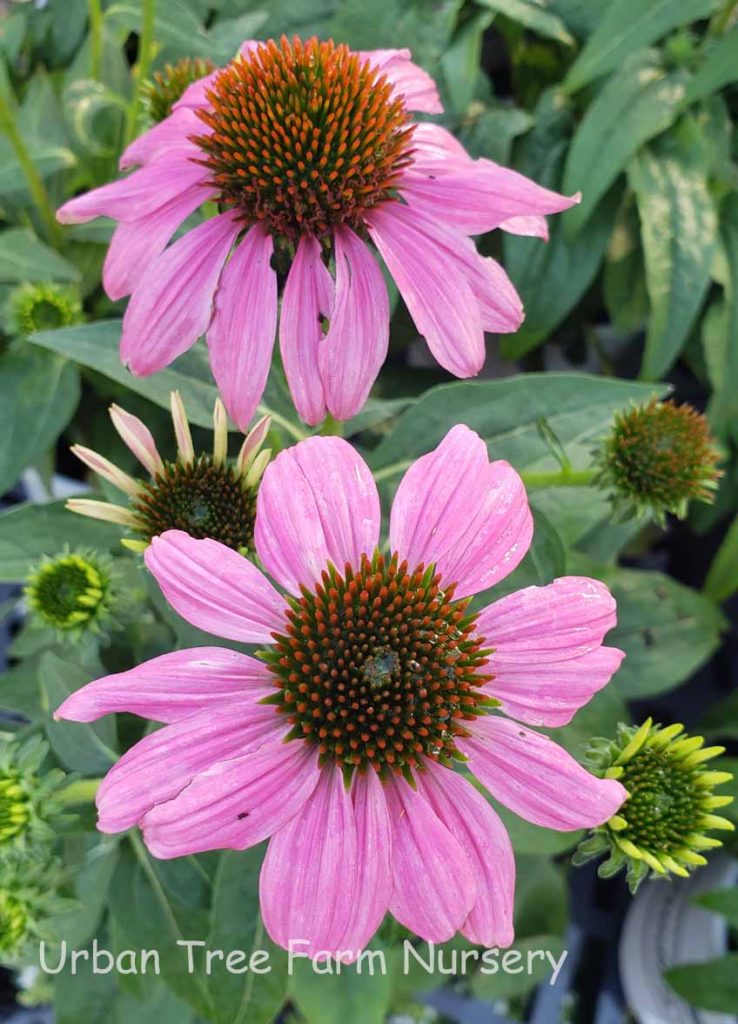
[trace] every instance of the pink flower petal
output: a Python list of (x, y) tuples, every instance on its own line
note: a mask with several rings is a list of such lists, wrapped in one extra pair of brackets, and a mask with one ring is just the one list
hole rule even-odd
[(489, 947), (508, 947), (514, 940), (513, 915), (515, 880), (515, 862), (511, 841), (503, 824), (486, 799), (461, 775), (439, 765), (429, 764), (427, 771), (419, 775), (419, 787), (438, 817), (463, 847), (476, 872), (478, 896), (461, 931), (472, 942)]
[(246, 701), (249, 697), (255, 701), (274, 692), (274, 676), (264, 663), (241, 653), (218, 647), (200, 647), (171, 652), (152, 659), (128, 671), (116, 673), (94, 680), (72, 694), (57, 710), (56, 717), (77, 722), (90, 722), (113, 712), (126, 712), (164, 723), (175, 722), (206, 708), (217, 706), (228, 700)]
[(112, 422), (118, 434), (132, 453), (153, 477), (164, 471), (164, 465), (151, 432), (141, 419), (123, 409), (115, 404), (111, 404), (109, 412)]
[(419, 332), (424, 336), (434, 356), (443, 367), (458, 377), (470, 377), (478, 373), (484, 363), (485, 349), (481, 311), (467, 276), (464, 265), (467, 260), (466, 239), (446, 229), (442, 223), (398, 202), (372, 210), (366, 219), (369, 232), (396, 283)]
[(556, 213), (567, 209), (579, 202), (579, 195), (568, 197), (560, 195), (542, 187), (519, 173), (484, 159), (469, 162), (462, 168), (458, 166), (449, 173), (436, 174), (435, 166), (424, 168), (418, 159), (407, 172), (401, 186), (402, 194), (410, 206), (431, 216), (441, 216), (450, 226), (466, 234), (481, 234), (501, 226), (504, 222), (516, 217)]
[(310, 235), (301, 239), (288, 274), (283, 296), (279, 329), (280, 349), (285, 372), (295, 405), (300, 416), (311, 426), (321, 422), (326, 413), (326, 404), (319, 364), (319, 348), (323, 341), (321, 317), (330, 317), (333, 307), (333, 281), (320, 256), (320, 244)]
[(126, 830), (139, 822), (148, 811), (157, 804), (172, 799), (200, 772), (223, 760), (242, 755), (280, 737), (289, 727), (273, 706), (259, 705), (250, 700), (240, 704), (233, 702), (214, 710), (205, 710), (181, 720), (147, 736), (124, 754), (103, 780), (96, 799), (99, 814), (98, 829), (112, 833)]
[(158, 158), (170, 156), (173, 148), (189, 150), (191, 156), (198, 157), (202, 156), (194, 143), (190, 141), (189, 136), (209, 134), (209, 130), (191, 110), (183, 109), (174, 113), (141, 135), (127, 146), (120, 159), (119, 166), (122, 170), (138, 165), (145, 165)]
[(329, 412), (339, 420), (346, 420), (360, 411), (386, 357), (389, 338), (389, 301), (383, 275), (375, 259), (364, 242), (346, 227), (338, 227), (334, 233), (336, 268), (336, 300), (327, 335), (318, 347), (318, 361)]
[(480, 308), (484, 330), (496, 333), (512, 333), (518, 330), (524, 318), (524, 312), (521, 300), (516, 290), (502, 266), (492, 258), (479, 255), (469, 239), (467, 248), (468, 252), (467, 276)]
[(485, 689), (500, 701), (506, 714), (532, 725), (560, 726), (568, 723), (579, 708), (607, 683), (622, 661), (623, 653), (615, 649), (601, 647), (605, 634), (616, 625), (616, 603), (603, 583), (582, 577), (563, 577), (544, 587), (530, 587), (507, 596), (484, 609), (478, 618), (478, 631), (495, 650), (488, 667), (495, 677)]
[(507, 232), (523, 236), (538, 237), (547, 242), (549, 237), (548, 225), (545, 216), (531, 215), (529, 216), (515, 216), (504, 221), (500, 224), (500, 228)]
[(463, 146), (451, 132), (439, 125), (429, 122), (422, 122), (415, 125), (413, 135), (413, 167), (425, 169), (431, 165), (432, 173), (446, 173), (473, 164), (473, 161)]
[(206, 183), (207, 170), (189, 158), (192, 151), (191, 144), (187, 150), (178, 150), (166, 159), (157, 161), (134, 172), (126, 177), (85, 193), (68, 201), (57, 212), (57, 219), (63, 224), (74, 224), (83, 223), (100, 216), (106, 216), (123, 221), (136, 221), (151, 214), (192, 186)]
[(206, 330), (211, 320), (213, 298), (221, 271), (233, 242), (241, 228), (241, 222), (229, 211), (210, 219), (188, 232), (156, 258), (133, 294), (124, 317), (121, 344), (121, 358), (136, 375), (145, 375), (161, 369), (192, 346)]
[(285, 602), (258, 568), (246, 558), (215, 540), (192, 538), (182, 531), (170, 530), (152, 540), (144, 555), (147, 568), (152, 572), (170, 605), (190, 623), (217, 636), (249, 643), (270, 642), (273, 632), (284, 626)]
[(202, 184), (198, 183), (187, 188), (163, 206), (139, 220), (120, 222), (114, 232), (106, 256), (103, 269), (103, 283), (106, 293), (111, 300), (116, 301), (130, 294), (147, 275), (152, 264), (164, 250), (175, 232), (185, 220), (212, 195)]
[(390, 547), (414, 567), (419, 564), (435, 564), (446, 585), (457, 583), (455, 597), (461, 598), (487, 589), (508, 575), (522, 560), (530, 544), (533, 526), (524, 486), (518, 474), (504, 461), (489, 462), (486, 446), (480, 437), (464, 425), (456, 425), (435, 450), (417, 460), (406, 472), (395, 496), (390, 520)]
[(142, 821), (145, 842), (154, 857), (165, 859), (219, 849), (244, 850), (266, 839), (298, 813), (315, 788), (320, 776), (317, 764), (317, 749), (304, 743), (276, 740), (248, 753), (222, 761), (196, 775), (192, 782), (171, 800), (159, 804), (146, 814)]
[(287, 949), (294, 942), (294, 950), (313, 956), (322, 951), (335, 954), (341, 951), (341, 942), (352, 914), (357, 872), (357, 839), (353, 805), (345, 787), (341, 770), (332, 764), (323, 769), (316, 788), (298, 813), (272, 836), (262, 868), (260, 883), (260, 901), (265, 927), (273, 941)]
[(215, 311), (207, 336), (212, 371), (229, 414), (242, 431), (246, 430), (261, 400), (269, 373), (276, 331), (278, 303), (277, 276), (270, 263), (273, 252), (273, 241), (260, 223), (248, 231), (224, 269), (215, 301)]
[(379, 927), (387, 911), (392, 891), (391, 856), (391, 828), (383, 784), (375, 770), (371, 769), (364, 773), (355, 772), (351, 790), (357, 833), (357, 884), (348, 924), (341, 941), (341, 948), (357, 951), (365, 948)]
[(597, 778), (589, 773), (562, 748), (546, 737), (502, 717), (495, 715), (479, 718), (469, 726), (471, 737), (457, 740), (459, 749), (469, 757), (469, 768), (502, 804), (532, 823), (555, 830), (567, 831), (598, 826), (614, 814), (626, 798), (626, 791), (618, 781)]
[(378, 69), (394, 87), (396, 92), (403, 97), (407, 110), (433, 114), (443, 113), (443, 108), (435, 82), (429, 74), (410, 60), (411, 54), (410, 49), (379, 49), (381, 50), (358, 51), (360, 57)]
[(266, 469), (258, 494), (255, 533), (255, 547), (266, 570), (284, 587), (295, 595), (300, 594), (300, 583), (309, 586), (318, 581), (330, 561), (342, 572), (346, 562), (357, 568), (362, 554), (372, 555), (378, 543), (381, 518), (378, 493), (371, 473), (362, 458), (349, 443), (337, 437), (312, 437), (280, 453)]
[(427, 942), (443, 942), (451, 938), (464, 924), (478, 897), (476, 872), (462, 845), (436, 815), (426, 797), (414, 789), (403, 779), (392, 779), (385, 787), (392, 828), (392, 857), (393, 893), (389, 910), (398, 921)]

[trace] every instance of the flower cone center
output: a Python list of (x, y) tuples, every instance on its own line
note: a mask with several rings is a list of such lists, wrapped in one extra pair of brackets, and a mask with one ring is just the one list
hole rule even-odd
[(467, 612), (468, 600), (453, 600), (454, 586), (443, 588), (435, 569), (421, 566), (412, 571), (394, 555), (388, 560), (378, 553), (371, 559), (364, 555), (358, 570), (346, 565), (343, 575), (330, 566), (313, 592), (303, 588), (303, 598), (291, 602), (284, 633), (275, 637), (275, 648), (263, 655), (277, 677), (279, 706), (294, 725), (291, 735), (317, 744), (323, 762), (334, 761), (348, 771), (371, 766), (383, 774), (390, 771), (408, 773), (425, 757), (444, 762), (458, 755), (456, 738), (467, 733), (465, 724), (490, 703), (479, 688), (491, 677), (481, 674), (489, 652), (482, 650), (484, 640), (475, 632), (475, 617)]
[(403, 101), (393, 96), (393, 89), (384, 76), (343, 45), (311, 39), (305, 41), (282, 38), (279, 45), (272, 40), (235, 59), (217, 77), (208, 95), (213, 109), (198, 112), (212, 133), (195, 139), (203, 151), (220, 202), (240, 211), (247, 222), (263, 221), (273, 234), (295, 240), (306, 233), (321, 237), (337, 224), (360, 226), (367, 210), (389, 199), (404, 167), (408, 166), (412, 132)]
[(701, 806), (703, 792), (694, 782), (699, 770), (669, 757), (668, 750), (661, 752), (647, 748), (633, 757), (620, 780), (630, 795), (621, 811), (628, 822), (628, 828), (619, 834), (633, 842), (636, 846), (661, 853), (684, 846), (689, 835), (695, 831), (704, 812)]

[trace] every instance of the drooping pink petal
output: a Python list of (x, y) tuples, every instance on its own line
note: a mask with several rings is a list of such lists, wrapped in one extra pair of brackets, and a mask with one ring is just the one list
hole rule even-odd
[(175, 112), (131, 142), (124, 151), (119, 162), (119, 168), (123, 170), (139, 165), (144, 165), (162, 156), (169, 156), (173, 148), (191, 150), (191, 156), (200, 157), (196, 146), (188, 139), (192, 135), (202, 135), (210, 133), (208, 128), (190, 109), (183, 109)]
[(189, 785), (167, 802), (157, 804), (142, 820), (144, 839), (151, 853), (158, 858), (165, 859), (219, 849), (244, 850), (266, 839), (298, 813), (315, 788), (320, 776), (317, 764), (317, 748), (301, 742), (284, 743), (280, 738), (244, 755), (224, 760), (197, 774)]
[(381, 518), (377, 488), (371, 473), (362, 458), (349, 443), (337, 437), (313, 437), (281, 452), (267, 467), (258, 493), (255, 529), (255, 546), (260, 559), (267, 571), (284, 587), (295, 595), (300, 594), (300, 584), (311, 585), (319, 580), (329, 561), (342, 572), (346, 563), (358, 568), (362, 554), (372, 555), (378, 543)]
[(351, 790), (357, 833), (357, 880), (355, 896), (351, 908), (349, 922), (341, 941), (341, 948), (357, 951), (365, 948), (377, 930), (388, 908), (392, 890), (391, 857), (391, 829), (384, 788), (376, 772), (371, 769), (364, 773), (355, 772)]
[(544, 188), (517, 172), (481, 158), (449, 173), (436, 174), (435, 165), (424, 168), (418, 160), (407, 171), (400, 186), (402, 194), (410, 206), (431, 216), (438, 216), (442, 210), (442, 218), (457, 230), (467, 234), (481, 234), (499, 227), (511, 218), (562, 212), (579, 202), (581, 196), (566, 197)]
[(358, 51), (360, 58), (367, 61), (382, 72), (393, 86), (397, 94), (403, 97), (407, 110), (435, 114), (443, 113), (443, 108), (435, 82), (429, 74), (411, 61), (411, 50), (405, 49), (385, 49), (365, 51)]
[(194, 539), (183, 531), (170, 530), (154, 538), (144, 554), (145, 564), (154, 576), (171, 606), (190, 623), (217, 636), (249, 643), (270, 642), (272, 633), (284, 625), (285, 602), (258, 568), (251, 561), (213, 539)]
[(227, 410), (239, 429), (246, 430), (262, 397), (269, 372), (276, 333), (278, 302), (276, 273), (271, 266), (273, 240), (260, 223), (248, 231), (224, 269), (215, 301), (215, 308), (207, 339), (212, 371)]
[[(486, 359), (481, 311), (463, 266), (468, 258), (465, 247), (467, 239), (446, 229), (440, 221), (435, 221), (421, 212), (398, 203), (392, 203), (372, 210), (366, 219), (369, 232), (385, 262), (405, 302), (419, 333), (424, 336), (434, 356), (443, 367), (458, 377), (470, 377), (478, 373)], [(444, 251), (439, 253), (439, 243), (444, 243)]]
[(447, 585), (456, 582), (456, 598), (464, 597), (487, 589), (508, 575), (522, 560), (530, 544), (533, 526), (524, 486), (518, 474), (504, 461), (489, 462), (486, 445), (477, 434), (460, 424), (452, 428), (437, 448), (414, 463), (403, 477), (393, 503), (390, 524), (390, 547), (413, 566), (434, 564)]
[(220, 647), (199, 647), (171, 652), (152, 659), (130, 670), (105, 676), (88, 683), (65, 700), (56, 713), (57, 718), (79, 722), (90, 722), (113, 712), (126, 712), (164, 723), (176, 722), (201, 710), (218, 706), (229, 700), (244, 702), (250, 698), (255, 701), (274, 692), (273, 675), (264, 663), (246, 655)]
[(310, 235), (301, 239), (288, 274), (283, 296), (279, 329), (280, 349), (286, 376), (297, 411), (304, 421), (312, 426), (322, 421), (326, 413), (326, 403), (319, 363), (319, 347), (323, 342), (321, 318), (331, 316), (333, 308), (333, 281), (320, 256), (320, 243)]
[(515, 882), (515, 863), (511, 841), (503, 824), (486, 799), (461, 775), (439, 765), (429, 764), (428, 770), (418, 775), (419, 787), (438, 817), (462, 846), (475, 870), (477, 882), (477, 898), (461, 931), (472, 942), (489, 947), (508, 947), (514, 939), (513, 914)]
[(427, 799), (402, 779), (393, 780), (385, 788), (392, 829), (392, 861), (393, 891), (389, 910), (400, 923), (428, 942), (443, 942), (451, 938), (464, 924), (478, 897), (478, 890), (475, 869), (461, 844), (436, 815)]
[(96, 799), (99, 815), (98, 827), (101, 831), (114, 833), (125, 830), (140, 822), (144, 815), (157, 804), (172, 799), (200, 772), (223, 760), (243, 755), (283, 736), (289, 726), (273, 706), (256, 704), (250, 700), (241, 704), (233, 702), (214, 710), (205, 710), (181, 720), (145, 737), (123, 755), (102, 781)]
[(157, 257), (133, 294), (124, 317), (121, 344), (121, 358), (136, 375), (145, 375), (161, 369), (192, 346), (206, 330), (211, 320), (213, 296), (228, 253), (242, 225), (233, 213), (227, 212), (210, 219), (188, 232)]
[(57, 212), (57, 219), (64, 224), (84, 223), (97, 217), (106, 216), (123, 221), (135, 221), (149, 215), (194, 185), (206, 183), (207, 170), (189, 158), (192, 149), (191, 145), (187, 151), (177, 151), (164, 160), (160, 160), (135, 171), (126, 177), (85, 193), (68, 201)]
[(475, 251), (472, 241), (468, 240), (468, 260), (466, 267), (467, 278), (480, 308), (484, 330), (495, 333), (511, 333), (517, 331), (524, 319), (524, 311), (521, 299), (506, 272), (499, 263), (490, 257), (483, 257)]
[(328, 333), (318, 347), (318, 360), (328, 411), (338, 420), (346, 420), (360, 411), (386, 357), (389, 339), (389, 300), (383, 275), (375, 259), (364, 242), (347, 227), (338, 227), (334, 233), (336, 272), (336, 299)]
[(500, 225), (501, 229), (510, 233), (525, 236), (542, 238), (542, 240), (547, 241), (549, 237), (548, 225), (545, 217), (538, 215), (532, 215), (528, 216), (516, 216), (503, 221)]
[(265, 927), (273, 941), (287, 949), (294, 942), (293, 950), (313, 956), (322, 951), (335, 954), (341, 951), (341, 943), (351, 916), (357, 878), (357, 838), (352, 801), (346, 790), (341, 769), (334, 765), (324, 767), (315, 790), (298, 813), (272, 836), (263, 865), (260, 880), (260, 903)]
[(198, 183), (184, 190), (160, 208), (138, 220), (120, 222), (114, 232), (106, 256), (103, 269), (103, 283), (106, 293), (111, 300), (117, 301), (130, 294), (147, 275), (152, 264), (164, 250), (175, 232), (190, 215), (212, 195), (204, 185)]
[(532, 725), (560, 726), (568, 723), (576, 711), (607, 683), (622, 662), (623, 652), (601, 646), (604, 636), (616, 623), (616, 605), (607, 588), (598, 581), (581, 577), (563, 577), (544, 587), (530, 587), (506, 596), (480, 612), (477, 629), (494, 651), (487, 669), (495, 675), (485, 689), (500, 701), (506, 714)]
[(548, 738), (499, 715), (478, 718), (469, 727), (471, 737), (458, 740), (458, 748), (469, 757), (469, 768), (500, 803), (532, 823), (556, 830), (567, 831), (598, 826), (615, 813), (628, 794), (617, 780), (595, 778), (562, 748)]

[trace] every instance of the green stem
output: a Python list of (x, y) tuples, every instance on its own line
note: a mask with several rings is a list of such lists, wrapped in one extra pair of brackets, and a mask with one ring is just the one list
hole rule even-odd
[(710, 35), (717, 36), (723, 35), (731, 26), (738, 7), (738, 0), (725, 0), (724, 4), (713, 16), (710, 22), (708, 32)]
[(0, 126), (7, 135), (27, 183), (33, 202), (46, 229), (48, 238), (56, 248), (60, 248), (62, 240), (62, 231), (56, 219), (55, 210), (42, 179), (33, 163), (17, 124), (15, 115), (7, 96), (0, 89)]
[(134, 77), (133, 93), (129, 107), (126, 134), (126, 143), (130, 143), (136, 137), (140, 103), (143, 86), (149, 75), (153, 55), (156, 0), (142, 0), (142, 20), (139, 40), (138, 59)]
[(93, 802), (102, 781), (101, 777), (91, 779), (84, 779), (73, 782), (59, 792), (59, 797), (64, 804), (73, 805)]
[(550, 471), (522, 471), (520, 475), (525, 485), (529, 489), (557, 486), (568, 487), (584, 487), (593, 483), (596, 473), (595, 469), (580, 470), (561, 469)]
[(90, 40), (90, 77), (100, 82), (101, 78), (103, 51), (103, 15), (101, 5), (101, 0), (88, 0), (88, 9)]
[(342, 436), (343, 428), (343, 422), (337, 420), (329, 413), (327, 413), (319, 433), (324, 436)]

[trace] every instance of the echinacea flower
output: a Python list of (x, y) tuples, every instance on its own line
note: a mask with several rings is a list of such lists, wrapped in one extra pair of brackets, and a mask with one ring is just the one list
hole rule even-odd
[[(121, 168), (140, 167), (129, 176), (68, 201), (58, 212), (62, 223), (80, 223), (104, 214), (119, 221), (105, 261), (103, 284), (112, 300), (132, 295), (124, 318), (120, 357), (136, 375), (150, 374), (169, 364), (206, 332), (214, 376), (233, 421), (245, 430), (262, 395), (270, 368), (278, 316), (278, 274), (286, 275), (278, 330), (282, 360), (297, 411), (312, 426), (327, 414), (344, 420), (360, 410), (387, 354), (390, 315), (387, 289), (376, 255), (380, 255), (439, 364), (458, 378), (477, 375), (485, 360), (484, 332), (515, 332), (524, 317), (520, 299), (500, 264), (477, 253), (470, 236), (496, 229), (546, 237), (545, 214), (561, 211), (576, 203), (486, 159), (473, 160), (449, 132), (433, 123), (414, 124), (409, 112), (439, 113), (442, 109), (433, 80), (410, 60), (409, 50), (350, 51), (344, 44), (283, 38), (280, 43), (247, 41), (231, 64), (191, 84), (166, 119), (131, 144), (121, 158)], [(182, 223), (206, 202), (217, 203), (220, 211), (167, 246)]]
[(678, 405), (671, 400), (664, 402), (654, 398), (647, 403), (626, 409), (616, 415), (609, 434), (596, 453), (597, 483), (609, 492), (616, 516), (621, 518), (652, 516), (658, 523), (664, 524), (667, 512), (684, 519), (691, 499), (712, 503), (722, 472), (718, 467), (721, 456), (707, 418), (687, 403)]
[(234, 464), (228, 463), (228, 428), (225, 408), (218, 398), (215, 403), (213, 419), (214, 429), (213, 452), (196, 455), (184, 403), (177, 391), (171, 393), (171, 410), (178, 451), (174, 462), (162, 458), (151, 433), (141, 420), (116, 405), (110, 407), (110, 416), (119, 435), (150, 475), (149, 480), (135, 479), (100, 454), (82, 445), (74, 445), (71, 450), (93, 471), (129, 497), (127, 506), (85, 498), (68, 499), (67, 508), (76, 513), (128, 526), (141, 540), (126, 539), (123, 543), (135, 550), (144, 550), (152, 537), (171, 529), (184, 530), (194, 537), (215, 539), (232, 548), (245, 551), (252, 548), (257, 486), (271, 455), (270, 449), (261, 449), (272, 421), (269, 416), (262, 417), (247, 435)]
[(704, 853), (722, 845), (720, 840), (705, 833), (716, 830), (733, 831), (735, 827), (730, 820), (714, 812), (733, 803), (731, 794), (716, 794), (714, 788), (732, 780), (732, 773), (718, 770), (708, 763), (725, 752), (722, 746), (705, 746), (703, 736), (687, 736), (681, 723), (663, 727), (648, 718), (640, 727), (620, 725), (614, 739), (597, 738), (591, 741), (585, 760), (598, 775), (619, 780), (627, 790), (627, 799), (617, 813), (580, 844), (574, 858), (576, 864), (609, 853), (597, 870), (604, 877), (609, 877), (624, 869), (632, 893), (650, 872), (654, 877), (673, 875), (685, 877), (696, 868), (707, 863)]
[(50, 825), (61, 821), (61, 805), (57, 799), (57, 790), (66, 777), (62, 771), (53, 769), (45, 773), (40, 771), (49, 749), (46, 743), (36, 736), (22, 742), (15, 740), (0, 740), (0, 859), (7, 855), (7, 851), (30, 847), (36, 839), (44, 839), (54, 835)]
[(154, 73), (151, 80), (145, 83), (143, 89), (148, 115), (154, 125), (159, 123), (171, 115), (175, 103), (180, 99), (187, 88), (195, 82), (212, 73), (215, 69), (213, 62), (205, 58), (184, 57), (173, 64), (166, 64), (163, 69)]
[(39, 331), (73, 325), (83, 320), (82, 306), (78, 290), (74, 287), (53, 282), (43, 283), (26, 282), (18, 286), (9, 293), (5, 306), (4, 325), (8, 333), (14, 335), (27, 336)]
[(510, 839), (488, 800), (452, 765), (460, 759), (495, 798), (525, 818), (550, 829), (571, 830), (601, 824), (613, 815), (626, 795), (620, 782), (595, 778), (550, 739), (528, 725), (561, 726), (611, 678), (623, 654), (601, 644), (615, 620), (615, 602), (601, 582), (572, 576), (514, 593), (474, 613), (469, 599), (507, 576), (526, 555), (533, 522), (520, 476), (504, 461), (489, 462), (485, 443), (465, 426), (456, 426), (434, 451), (415, 462), (400, 484), (391, 513), (388, 555), (378, 552), (381, 518), (377, 488), (366, 464), (348, 443), (338, 438), (314, 437), (280, 453), (265, 471), (257, 503), (255, 552), (277, 586), (255, 564), (215, 542), (172, 531), (154, 539), (144, 558), (173, 608), (197, 627), (230, 640), (263, 645), (260, 659), (217, 646), (177, 651), (87, 685), (66, 700), (56, 714), (82, 723), (122, 710), (167, 723), (128, 751), (103, 780), (97, 795), (100, 830), (116, 833), (139, 824), (151, 854), (164, 859), (219, 848), (244, 849), (271, 837), (261, 874), (260, 897), (265, 927), (277, 944), (306, 939), (304, 952), (359, 955), (388, 910), (405, 926), (428, 941), (447, 941), (458, 929), (475, 943), (510, 944), (515, 867)]

